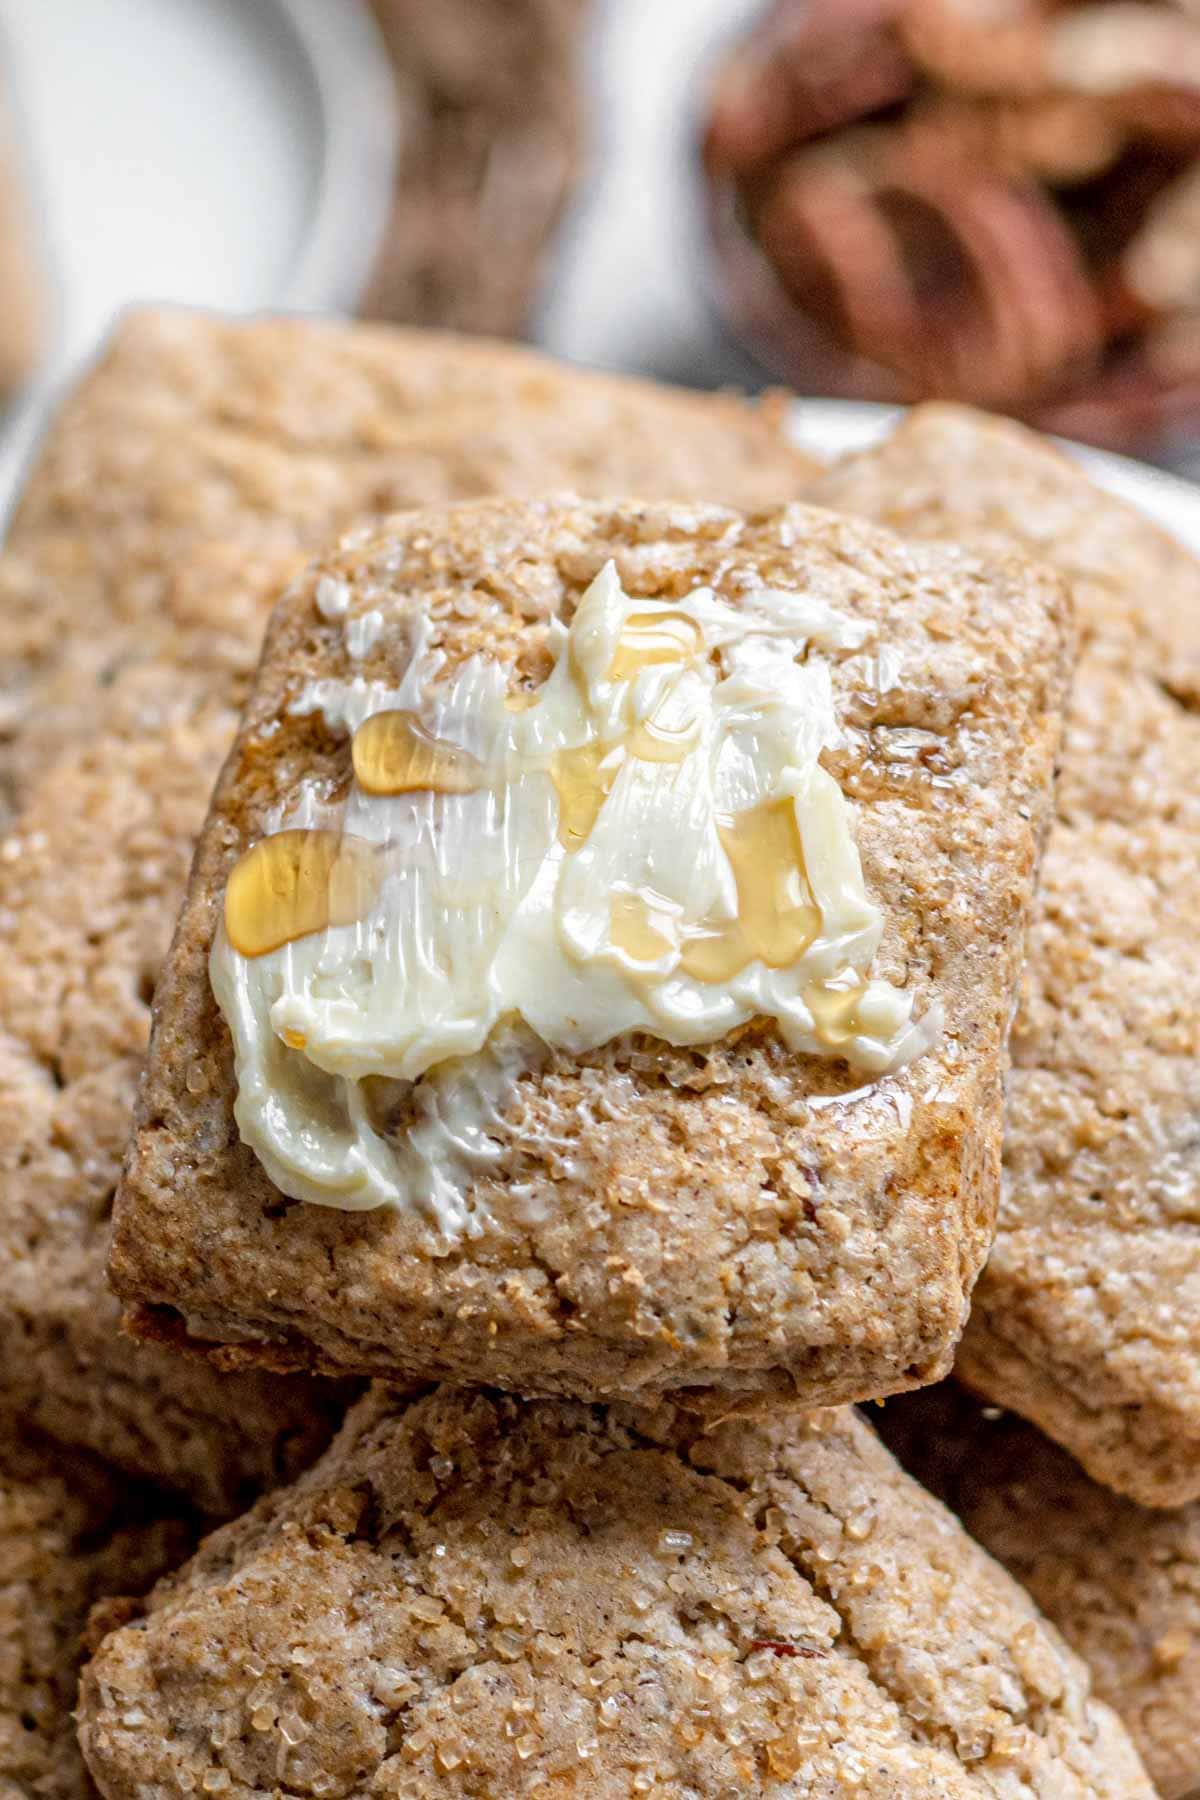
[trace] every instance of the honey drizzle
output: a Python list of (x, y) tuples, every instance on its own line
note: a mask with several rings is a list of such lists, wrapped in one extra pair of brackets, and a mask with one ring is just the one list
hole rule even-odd
[(612, 896), (610, 903), (610, 933), (612, 945), (638, 964), (654, 964), (672, 951), (672, 943), (654, 925), (655, 910), (643, 893), (622, 892)]
[(805, 993), (805, 1001), (811, 1012), (822, 1041), (833, 1047), (842, 1047), (860, 1032), (857, 1011), (859, 1003), (865, 993), (867, 984), (861, 982), (852, 987), (834, 987), (823, 984), (815, 984)]
[[(653, 763), (678, 763), (695, 747), (694, 726), (678, 731), (658, 725), (652, 719), (636, 722), (622, 744), (606, 746), (595, 741), (557, 753), (550, 770), (559, 799), (558, 839), (569, 852), (578, 850), (588, 837), (609, 794), (622, 760), (621, 751)], [(702, 647), (702, 633), (697, 623), (681, 611), (632, 612), (624, 623), (607, 672), (611, 681), (628, 681), (644, 668), (691, 660)]]
[(664, 764), (678, 764), (697, 746), (698, 735), (695, 723), (690, 721), (679, 729), (661, 726), (653, 717), (637, 722), (625, 742), (628, 754), (645, 761)]
[(799, 958), (820, 933), (821, 915), (809, 888), (792, 800), (767, 800), (719, 823), (718, 832), (735, 877), (738, 902), (737, 918), (703, 925), (683, 941), (680, 964), (685, 974), (701, 982), (718, 983), (729, 979), (755, 959), (772, 969), (786, 967)]
[[(353, 735), (352, 758), (355, 777), (363, 793), (384, 798), (412, 792), (463, 794), (478, 791), (486, 782), (485, 772), (478, 760), (461, 746), (432, 734), (413, 711), (394, 709), (370, 715)], [(620, 762), (619, 747), (592, 742), (556, 753), (549, 770), (559, 798), (558, 840), (569, 851), (577, 850), (587, 839), (612, 786)], [(689, 660), (699, 652), (703, 638), (698, 624), (682, 612), (630, 613), (615, 649), (608, 676), (614, 680), (627, 680), (646, 667)], [(651, 763), (678, 763), (695, 747), (694, 726), (676, 730), (648, 720), (637, 722), (624, 745), (629, 753)], [(510, 711), (523, 711), (536, 702), (536, 696), (518, 692), (505, 700)]]
[(413, 711), (389, 710), (368, 715), (353, 736), (352, 757), (355, 777), (364, 792), (378, 797), (423, 791), (446, 794), (462, 794), (476, 791), (483, 783), (483, 771), (478, 760), (461, 746), (433, 735)]
[(620, 634), (608, 671), (608, 679), (615, 681), (630, 680), (646, 667), (693, 660), (702, 647), (702, 633), (698, 623), (685, 613), (674, 611), (630, 612)]
[[(557, 833), (559, 841), (569, 853), (578, 850), (588, 838), (615, 779), (620, 759), (598, 740), (590, 740), (582, 745), (559, 751), (554, 758), (549, 771), (558, 795), (559, 809)], [(603, 766), (607, 758), (611, 758), (607, 767)]]
[(385, 866), (378, 847), (370, 841), (329, 829), (287, 829), (262, 839), (242, 856), (231, 872), (225, 891), (224, 916), (226, 934), (233, 949), (247, 959), (262, 956), (300, 938), (333, 927), (355, 923), (371, 911), (382, 887)]
[[(733, 870), (738, 893), (738, 916), (731, 920), (711, 920), (683, 931), (679, 967), (694, 980), (708, 984), (725, 982), (757, 959), (770, 968), (786, 967), (799, 958), (818, 935), (822, 918), (809, 889), (792, 801), (771, 799), (723, 821), (717, 829)], [(672, 941), (655, 924), (665, 910), (644, 892), (615, 894), (610, 901), (610, 935), (613, 946), (638, 964), (653, 964), (672, 951)], [(857, 1033), (855, 1012), (862, 990), (815, 989), (813, 1009), (819, 1027), (841, 1034), (835, 1040), (841, 1044)]]
[[(709, 985), (726, 981), (757, 959), (773, 970), (787, 966), (800, 957), (818, 935), (822, 918), (809, 889), (792, 801), (769, 800), (718, 823), (718, 834), (735, 876), (739, 910), (736, 919), (708, 921), (685, 932), (679, 966), (685, 975)], [(353, 735), (352, 754), (355, 777), (365, 793), (384, 797), (413, 792), (468, 794), (485, 785), (487, 775), (479, 761), (461, 746), (433, 734), (411, 710), (390, 710), (370, 715)], [(557, 752), (548, 766), (559, 799), (558, 840), (568, 852), (577, 851), (589, 837), (623, 760), (623, 752), (654, 764), (680, 763), (697, 744), (695, 726), (664, 727), (652, 717), (635, 722), (622, 744), (606, 745), (597, 739)], [(699, 624), (683, 612), (632, 612), (626, 619), (608, 670), (609, 679), (628, 681), (645, 668), (692, 660), (704, 645)], [(654, 907), (641, 895), (621, 894), (611, 901), (611, 942), (637, 962), (654, 963), (673, 945), (653, 924)], [(830, 1031), (854, 1036), (853, 1015), (859, 994), (822, 990), (816, 997)], [(298, 919), (317, 916), (320, 904), (297, 893), (291, 904)], [(307, 924), (289, 931), (269, 948), (323, 926)], [(247, 940), (264, 938), (240, 918), (236, 922)], [(523, 695), (509, 698), (510, 710), (521, 710), (532, 702)]]

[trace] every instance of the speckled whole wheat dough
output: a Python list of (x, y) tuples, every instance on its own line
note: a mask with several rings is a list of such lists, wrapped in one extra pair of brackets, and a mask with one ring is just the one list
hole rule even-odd
[(958, 1356), (958, 1372), (983, 1394), (1024, 1414), (1073, 1452), (1095, 1479), (1150, 1505), (1178, 1505), (1200, 1496), (1200, 725), (1200, 564), (1140, 514), (1095, 490), (1081, 470), (1023, 429), (959, 409), (921, 408), (879, 449), (848, 460), (812, 485), (813, 500), (862, 513), (908, 535), (962, 539), (989, 554), (1023, 547), (1056, 564), (1072, 582), (1085, 643), (1068, 716), (1055, 826), (1048, 843), (1012, 1049), (1000, 1225)]
[(106, 1602), (97, 1616), (118, 1624), (127, 1613), (121, 1602), (144, 1594), (154, 1581), (190, 1554), (198, 1538), (194, 1522), (179, 1505), (116, 1474), (85, 1452), (67, 1452), (29, 1434), (0, 1433), (0, 1796), (5, 1800), (84, 1800), (95, 1794), (79, 1752), (73, 1715), (90, 1609)]
[(608, 1410), (440, 1390), (409, 1400), (380, 1389), (361, 1403), (328, 1456), (294, 1488), (213, 1536), (189, 1567), (154, 1591), (144, 1627), (119, 1630), (101, 1645), (81, 1685), (81, 1744), (106, 1800), (199, 1793), (367, 1796), (562, 1796), (607, 1800), (651, 1794), (674, 1800), (760, 1795), (801, 1800), (969, 1800), (1152, 1800), (1152, 1790), (1116, 1717), (1090, 1696), (1086, 1670), (1018, 1588), (896, 1464), (853, 1413), (785, 1414), (771, 1421), (728, 1421), (706, 1434), (674, 1408)]
[(1200, 1505), (1171, 1511), (1146, 1509), (1093, 1483), (1069, 1455), (1016, 1415), (985, 1406), (951, 1381), (872, 1409), (869, 1417), (900, 1462), (959, 1516), (968, 1531), (1029, 1591), (1039, 1607), (1090, 1666), (1095, 1690), (1123, 1719), (1163, 1800), (1185, 1800), (1200, 1784)]
[(118, 1336), (118, 1308), (103, 1279), (109, 1212), (149, 1027), (149, 1000), (183, 892), (191, 850), (258, 651), (267, 608), (315, 547), (357, 517), (475, 492), (626, 486), (728, 494), (749, 504), (788, 497), (812, 463), (784, 443), (780, 409), (571, 372), (525, 351), (410, 332), (302, 323), (235, 323), (178, 312), (134, 315), (66, 405), (44, 444), (0, 562), (0, 788), (11, 816), (0, 849), (0, 1414), (24, 1410), (51, 1434), (188, 1489), (204, 1507), (228, 1513), (265, 1484), (297, 1471), (324, 1444), (341, 1397), (254, 1373), (231, 1379)]
[[(110, 1273), (136, 1330), (210, 1340), (225, 1367), (255, 1361), (401, 1379), (451, 1379), (590, 1399), (688, 1388), (712, 1391), (712, 1403), (779, 1392), (814, 1405), (896, 1391), (945, 1369), (991, 1234), (997, 1191), (1003, 1050), (1044, 820), (1072, 633), (1060, 582), (1019, 561), (991, 569), (800, 507), (748, 517), (712, 507), (488, 504), (409, 516), (385, 536), (320, 560), (277, 611), (238, 744), (220, 781), (163, 981), (135, 1136), (116, 1206)], [(236, 1133), (231, 1041), (211, 994), (206, 962), (229, 868), (306, 777), (349, 779), (349, 739), (288, 708), (311, 677), (398, 680), (409, 654), (411, 614), (419, 607), (451, 664), (478, 649), (497, 655), (526, 686), (546, 678), (546, 619), (566, 612), (610, 555), (630, 592), (659, 597), (710, 584), (735, 602), (744, 582), (812, 593), (875, 626), (906, 675), (882, 697), (866, 689), (853, 657), (833, 659), (834, 689), (848, 744), (825, 759), (852, 799), (866, 882), (886, 916), (876, 972), (910, 987), (918, 1016), (940, 1001), (948, 1023), (941, 1045), (874, 1086), (836, 1059), (792, 1055), (764, 1023), (692, 1052), (637, 1037), (528, 1072), (508, 1111), (508, 1150), (474, 1192), (490, 1222), (479, 1236), (445, 1246), (423, 1213), (387, 1208), (359, 1214), (284, 1202)], [(351, 663), (340, 623), (323, 620), (313, 598), (322, 575), (348, 583), (350, 613), (378, 610), (383, 627), (370, 654)], [(905, 745), (911, 727), (931, 733), (915, 761)]]

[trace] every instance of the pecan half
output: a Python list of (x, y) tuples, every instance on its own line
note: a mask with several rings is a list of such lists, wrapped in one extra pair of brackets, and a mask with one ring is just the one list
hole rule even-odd
[(1200, 315), (1200, 16), (1168, 0), (879, 0), (777, 0), (754, 35), (717, 74), (704, 149), (727, 304), (761, 355), (798, 386), (885, 398), (960, 397), (1057, 424), (1071, 418), (1098, 440), (1128, 446), (1179, 426), (1200, 376), (1200, 332), (1178, 329)]

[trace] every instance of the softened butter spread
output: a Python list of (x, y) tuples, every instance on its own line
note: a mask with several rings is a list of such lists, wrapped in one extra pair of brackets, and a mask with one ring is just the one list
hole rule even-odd
[(505, 1153), (503, 1114), (520, 1076), (551, 1049), (580, 1054), (633, 1031), (685, 1046), (713, 1042), (754, 1017), (772, 1020), (795, 1051), (836, 1056), (875, 1076), (898, 1068), (929, 1046), (941, 1031), (935, 1010), (914, 1021), (910, 994), (869, 975), (883, 920), (865, 889), (848, 802), (818, 757), (840, 743), (829, 657), (862, 649), (873, 629), (806, 595), (751, 587), (734, 606), (705, 588), (670, 603), (629, 597), (611, 563), (592, 582), (569, 622), (551, 625), (552, 674), (535, 692), (510, 694), (501, 664), (478, 655), (450, 670), (417, 620), (411, 661), (398, 688), (356, 678), (312, 681), (294, 707), (351, 733), (354, 783), (336, 808), (309, 790), (233, 870), (211, 958), (211, 983), (235, 1039), (238, 1127), (278, 1187), (296, 1199), (344, 1208), (419, 1207), (448, 1238), (484, 1227), (471, 1182)]

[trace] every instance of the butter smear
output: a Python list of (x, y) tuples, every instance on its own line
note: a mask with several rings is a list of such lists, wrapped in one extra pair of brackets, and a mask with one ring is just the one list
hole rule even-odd
[(627, 596), (611, 562), (595, 577), (568, 624), (551, 625), (552, 674), (535, 693), (510, 694), (502, 665), (479, 655), (451, 669), (419, 623), (403, 682), (314, 680), (294, 706), (352, 734), (353, 786), (336, 810), (303, 789), (279, 829), (252, 847), (232, 872), (210, 963), (212, 986), (235, 1040), (238, 1128), (280, 1190), (297, 1199), (342, 1208), (417, 1207), (448, 1237), (482, 1230), (486, 1218), (469, 1189), (506, 1151), (504, 1112), (521, 1074), (554, 1050), (577, 1056), (634, 1031), (680, 1046), (709, 1044), (752, 1019), (772, 1020), (793, 1051), (837, 1057), (873, 1077), (897, 1069), (929, 1047), (941, 1030), (936, 1008), (914, 1021), (910, 994), (870, 975), (884, 920), (865, 889), (848, 803), (819, 756), (840, 743), (829, 656), (862, 648), (873, 629), (804, 594), (749, 587), (736, 606), (703, 588), (670, 603)]

